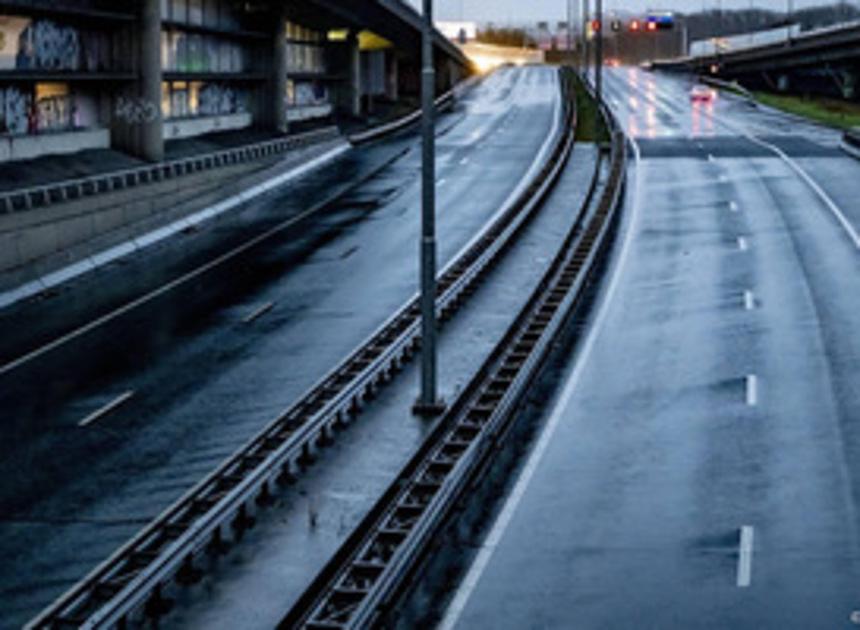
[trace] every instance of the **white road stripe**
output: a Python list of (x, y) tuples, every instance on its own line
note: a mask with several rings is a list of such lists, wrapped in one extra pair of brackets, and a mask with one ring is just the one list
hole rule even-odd
[(745, 310), (750, 311), (755, 310), (755, 300), (753, 292), (749, 290), (744, 292), (744, 306)]
[(460, 165), (464, 165), (468, 164), (470, 160), (469, 159), (468, 157), (465, 157), (460, 161)]
[(748, 242), (748, 240), (744, 237), (738, 237), (737, 241), (738, 247), (740, 251), (747, 251), (749, 247)]
[(103, 418), (114, 411), (127, 402), (134, 396), (135, 392), (132, 390), (124, 393), (78, 422), (78, 427), (86, 427)]
[[(849, 237), (856, 249), (860, 249), (860, 234), (832, 199), (814, 179), (794, 160), (778, 147), (759, 138), (741, 129), (740, 133), (753, 142), (774, 152), (793, 170), (797, 173), (814, 192), (834, 216)], [(733, 128), (728, 123), (721, 121), (726, 126)]]
[(746, 376), (746, 404), (752, 407), (758, 405), (758, 377), (753, 374)]
[(636, 186), (630, 222), (621, 247), (617, 264), (614, 268), (605, 294), (572, 373), (518, 479), (511, 493), (481, 547), (464, 580), (460, 585), (437, 630), (451, 630), (456, 626), (524, 496), (537, 468), (545, 454), (577, 388), (608, 314), (610, 305), (619, 286), (622, 273), (626, 265), (637, 228), (642, 204), (642, 183), (641, 150), (635, 139), (631, 137), (630, 141), (633, 148), (636, 165)]
[(729, 208), (731, 212), (738, 212), (739, 208), (738, 204), (734, 201), (730, 201), (729, 204)]
[(249, 324), (255, 321), (261, 317), (265, 314), (272, 310), (275, 304), (274, 302), (269, 302), (264, 304), (252, 312), (243, 319), (243, 324)]
[(746, 588), (751, 585), (752, 577), (752, 566), (754, 539), (754, 530), (753, 526), (746, 525), (741, 527), (740, 534), (740, 542), (737, 573), (737, 587), (742, 588)]
[(442, 178), (437, 181), (437, 185), (441, 187), (442, 186), (447, 182), (447, 179), (443, 178)]

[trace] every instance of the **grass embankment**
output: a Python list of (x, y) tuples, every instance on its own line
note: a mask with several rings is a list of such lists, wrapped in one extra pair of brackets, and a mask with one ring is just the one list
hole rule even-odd
[(576, 102), (578, 121), (575, 140), (579, 142), (604, 142), (609, 141), (609, 135), (596, 103), (577, 76), (575, 80)]
[(828, 126), (844, 129), (860, 126), (860, 104), (836, 99), (804, 97), (800, 96), (778, 95), (766, 92), (754, 92), (755, 98), (763, 104), (793, 114), (805, 117)]

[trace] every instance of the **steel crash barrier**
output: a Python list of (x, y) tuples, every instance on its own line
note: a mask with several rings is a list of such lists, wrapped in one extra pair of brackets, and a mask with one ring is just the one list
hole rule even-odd
[(0, 193), (0, 213), (14, 213), (104, 193), (130, 188), (207, 170), (238, 164), (307, 147), (341, 137), (338, 129), (332, 126), (310, 132), (206, 154), (90, 176)]

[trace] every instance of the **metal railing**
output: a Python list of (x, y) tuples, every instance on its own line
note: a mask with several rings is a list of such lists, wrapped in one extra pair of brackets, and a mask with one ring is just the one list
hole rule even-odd
[(20, 212), (95, 195), (130, 188), (207, 170), (246, 162), (302, 148), (337, 138), (339, 133), (336, 127), (328, 127), (323, 129), (214, 152), (152, 164), (24, 188), (0, 193), (0, 214)]

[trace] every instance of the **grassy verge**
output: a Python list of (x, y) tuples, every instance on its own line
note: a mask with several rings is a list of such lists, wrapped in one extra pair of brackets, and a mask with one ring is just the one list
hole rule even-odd
[(576, 135), (576, 142), (604, 142), (609, 140), (609, 135), (599, 111), (596, 101), (593, 99), (577, 77), (575, 81), (576, 89), (576, 101), (578, 120)]
[(816, 97), (812, 98), (798, 96), (778, 95), (766, 92), (754, 92), (756, 99), (763, 104), (797, 115), (805, 117), (817, 122), (833, 127), (844, 129), (860, 126), (860, 104), (834, 99)]

